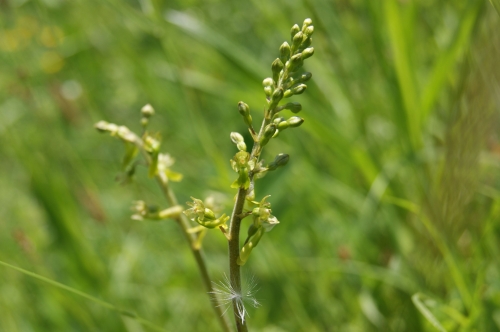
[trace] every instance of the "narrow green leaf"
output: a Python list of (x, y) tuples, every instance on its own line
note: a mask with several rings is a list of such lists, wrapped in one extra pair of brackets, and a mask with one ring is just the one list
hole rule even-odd
[[(424, 122), (431, 110), (448, 77), (453, 70), (458, 60), (470, 43), (474, 26), (479, 14), (483, 2), (474, 2), (465, 9), (460, 21), (461, 22), (455, 34), (454, 40), (452, 41), (447, 49), (440, 53), (440, 57), (436, 60), (428, 81), (425, 85), (422, 97), (422, 122)], [(491, 0), (499, 2), (500, 0)]]
[(233, 61), (253, 77), (259, 80), (267, 75), (268, 71), (261, 63), (251, 56), (249, 52), (244, 49), (241, 44), (234, 44), (223, 35), (218, 33), (198, 20), (194, 17), (188, 14), (179, 11), (169, 10), (165, 16), (166, 21), (174, 25), (203, 42), (213, 47)]
[(406, 40), (408, 36), (405, 36), (403, 24), (401, 18), (402, 14), (397, 0), (388, 0), (383, 2), (385, 3), (385, 14), (394, 61), (395, 69), (400, 89), (401, 97), (403, 101), (404, 110), (406, 115), (406, 124), (409, 135), (409, 138), (413, 148), (417, 148), (421, 145), (420, 128), (420, 105), (415, 76), (411, 62), (409, 50)]
[(499, 15), (500, 15), (500, 0), (490, 0), (490, 2), (493, 6)]
[(439, 331), (442, 332), (447, 332), (444, 328), (430, 311), (425, 305), (422, 301), (421, 296), (423, 295), (419, 293), (417, 293), (412, 296), (412, 301), (417, 308), (420, 312), (432, 325), (434, 327)]
[(127, 310), (121, 309), (110, 303), (106, 302), (86, 293), (58, 282), (35, 273), (10, 264), (0, 260), (0, 265), (13, 269), (35, 279), (39, 280), (56, 287), (77, 295), (93, 302), (103, 307), (117, 312), (122, 315), (132, 318), (136, 320), (143, 325), (148, 327), (156, 331), (161, 331), (165, 332), (166, 330), (161, 327), (154, 324), (140, 317), (136, 314)]
[(472, 297), (465, 277), (462, 273), (456, 258), (446, 243), (445, 237), (444, 237), (425, 214), (421, 212), (419, 206), (402, 198), (391, 197), (386, 201), (407, 209), (417, 215), (433, 239), (434, 242), (440, 251), (446, 263), (464, 304), (466, 308), (471, 308), (472, 304)]

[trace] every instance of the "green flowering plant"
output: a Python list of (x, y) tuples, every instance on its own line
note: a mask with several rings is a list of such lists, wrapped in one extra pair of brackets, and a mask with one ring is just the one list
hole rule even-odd
[[(271, 231), (279, 222), (272, 212), (268, 194), (259, 201), (255, 201), (256, 189), (255, 181), (287, 164), (290, 158), (288, 154), (280, 153), (267, 165), (261, 158), (264, 147), (279, 136), (286, 129), (299, 127), (305, 120), (295, 115), (286, 118), (286, 111), (296, 114), (302, 110), (301, 104), (295, 101), (282, 103), (283, 100), (303, 93), (307, 87), (306, 83), (313, 77), (311, 73), (301, 71), (304, 61), (314, 54), (314, 49), (311, 45), (314, 29), (311, 19), (305, 19), (301, 28), (295, 24), (291, 30), (291, 41), (283, 43), (279, 49), (279, 56), (271, 64), (272, 77), (264, 78), (263, 83), (266, 104), (260, 129), (256, 131), (253, 126), (253, 120), (249, 105), (241, 101), (238, 104), (238, 110), (253, 140), (250, 152), (242, 134), (235, 132), (230, 133), (230, 139), (236, 146), (238, 151), (230, 161), (231, 167), (238, 174), (230, 187), (237, 190), (233, 210), (230, 217), (223, 213), (217, 216), (207, 201), (192, 197), (187, 209), (179, 205), (170, 185), (170, 181), (181, 181), (182, 175), (171, 170), (174, 160), (168, 155), (160, 152), (161, 143), (159, 136), (150, 134), (147, 129), (150, 119), (154, 114), (154, 108), (148, 104), (141, 109), (143, 133), (140, 137), (126, 127), (102, 121), (98, 122), (95, 126), (99, 131), (108, 133), (124, 142), (126, 147), (122, 167), (127, 179), (134, 174), (137, 163), (136, 158), (141, 153), (147, 165), (149, 177), (156, 179), (170, 206), (164, 209), (138, 201), (134, 203), (132, 218), (136, 220), (157, 220), (172, 219), (176, 221), (185, 235), (196, 261), (208, 293), (212, 295), (212, 304), (223, 330), (230, 332), (231, 328), (223, 316), (221, 305), (232, 303), (236, 327), (238, 331), (247, 331), (245, 301), (255, 306), (260, 304), (252, 297), (253, 289), (242, 293), (240, 268), (249, 260), (251, 254), (266, 233)], [(209, 277), (202, 251), (202, 241), (208, 229), (220, 230), (227, 240), (229, 249), (229, 276), (224, 283), (213, 283)], [(241, 248), (239, 240), (241, 224), (246, 217), (251, 217), (252, 221), (248, 227), (246, 240)]]

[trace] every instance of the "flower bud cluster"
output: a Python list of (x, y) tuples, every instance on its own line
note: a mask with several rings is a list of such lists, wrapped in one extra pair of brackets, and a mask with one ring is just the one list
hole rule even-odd
[(111, 136), (115, 136), (125, 142), (132, 143), (136, 143), (138, 137), (131, 131), (125, 126), (119, 126), (115, 124), (104, 121), (100, 121), (93, 126), (100, 132), (108, 132)]
[(141, 119), (141, 123), (143, 127), (146, 127), (149, 123), (149, 119), (153, 116), (155, 112), (153, 108), (150, 104), (146, 104), (146, 105), (142, 107), (141, 112), (142, 117)]
[(295, 74), (303, 65), (305, 60), (311, 57), (314, 53), (314, 48), (310, 47), (312, 42), (312, 35), (314, 31), (314, 26), (312, 26), (312, 20), (308, 18), (304, 22), (301, 29), (296, 23), (291, 30), (291, 45), (285, 42), (281, 45), (279, 50), (280, 56), (273, 61), (271, 67), (273, 74), (273, 78), (266, 78), (263, 83), (265, 93), (269, 103), (268, 109), (272, 115), (278, 112), (277, 108), (278, 104), (282, 98), (286, 98), (303, 93), (307, 87), (304, 83), (311, 79), (312, 75), (308, 72), (301, 74)]
[(304, 121), (304, 119), (296, 116), (293, 116), (288, 119), (286, 121), (284, 117), (275, 117), (273, 121), (273, 124), (275, 124), (277, 128), (276, 132), (274, 133), (273, 138), (277, 137), (282, 131), (288, 128), (299, 127)]
[(149, 220), (161, 220), (169, 218), (177, 218), (183, 211), (183, 207), (178, 205), (162, 210), (161, 210), (155, 205), (148, 205), (143, 201), (135, 201), (131, 209), (135, 212), (131, 217), (134, 220), (139, 220), (141, 221), (146, 219)]
[(242, 135), (236, 132), (231, 132), (230, 136), (231, 140), (237, 147), (239, 151), (246, 151), (247, 148)]

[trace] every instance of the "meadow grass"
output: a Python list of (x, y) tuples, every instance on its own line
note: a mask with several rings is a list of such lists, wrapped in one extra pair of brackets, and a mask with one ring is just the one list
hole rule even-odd
[[(500, 216), (498, 110), (499, 73), (498, 1), (326, 1), (172, 1), (43, 1), (0, 1), (0, 172), (1, 225), (0, 260), (60, 283), (128, 311), (169, 331), (218, 331), (190, 252), (182, 249), (185, 241), (173, 222), (149, 223), (130, 220), (130, 201), (141, 199), (161, 204), (161, 191), (148, 181), (146, 169), (138, 171), (134, 182), (123, 187), (114, 179), (120, 172), (121, 145), (96, 135), (91, 125), (102, 118), (139, 130), (137, 110), (151, 102), (157, 113), (152, 129), (162, 133), (163, 148), (177, 159), (173, 170), (182, 171), (185, 179), (174, 187), (181, 203), (212, 191), (225, 198), (228, 211), (234, 194), (229, 187), (234, 175), (227, 160), (234, 152), (226, 136), (232, 131), (247, 132), (235, 105), (240, 99), (253, 106), (262, 104), (261, 80), (268, 75), (278, 45), (288, 38), (289, 25), (310, 16), (315, 24), (314, 46), (316, 51), (306, 67), (315, 76), (301, 100), (305, 124), (291, 136), (288, 131), (266, 152), (268, 160), (284, 150), (293, 157), (285, 169), (260, 181), (261, 190), (272, 194), (273, 212), (281, 222), (247, 263), (258, 284), (257, 299), (263, 306), (249, 311), (253, 331), (500, 331), (500, 268), (499, 259)], [(0, 272), (0, 331), (147, 331), (135, 320), (3, 265)], [(216, 281), (224, 279), (227, 251), (225, 238), (209, 233), (204, 243), (211, 274)]]

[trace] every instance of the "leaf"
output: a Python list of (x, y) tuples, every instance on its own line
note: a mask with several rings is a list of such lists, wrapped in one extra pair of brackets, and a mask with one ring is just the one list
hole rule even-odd
[(166, 331), (161, 327), (154, 324), (140, 317), (136, 314), (127, 310), (121, 309), (110, 303), (106, 302), (86, 293), (76, 289), (40, 275), (35, 273), (10, 264), (0, 260), (0, 265), (13, 269), (26, 275), (32, 278), (42, 281), (51, 285), (69, 292), (84, 298), (93, 302), (101, 306), (114, 311), (120, 314), (134, 319), (145, 326), (157, 331)]
[(493, 6), (499, 15), (500, 15), (500, 0), (490, 0), (490, 2)]
[(138, 149), (136, 145), (128, 142), (126, 142), (125, 147), (125, 154), (123, 158), (122, 165), (122, 171), (126, 171), (128, 167), (137, 155), (139, 150)]
[(180, 182), (183, 178), (183, 174), (176, 172), (169, 170), (171, 169), (166, 169), (165, 172), (165, 174), (170, 181), (176, 182)]
[(420, 293), (417, 293), (412, 296), (412, 301), (420, 312), (431, 324), (434, 327), (438, 330), (442, 332), (447, 332), (444, 328), (431, 312), (425, 305), (422, 301), (421, 297), (424, 295)]

